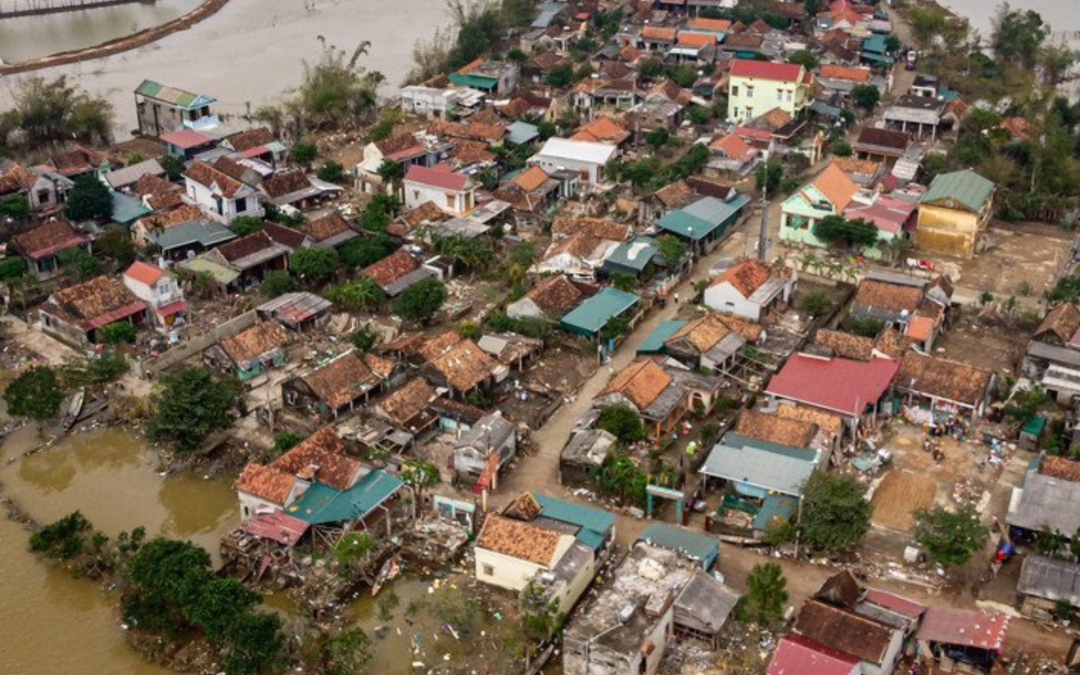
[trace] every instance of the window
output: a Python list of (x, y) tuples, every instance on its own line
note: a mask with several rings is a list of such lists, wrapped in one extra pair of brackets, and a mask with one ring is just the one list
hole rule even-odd
[(749, 98), (753, 98), (754, 96), (754, 87), (750, 86), (747, 86), (746, 91), (746, 97)]
[(447, 208), (455, 208), (455, 196), (449, 193), (445, 195), (446, 203)]
[(745, 119), (749, 119), (753, 117), (753, 108), (748, 106), (745, 110)]
[(731, 96), (735, 97), (739, 96), (739, 87), (737, 86), (732, 86), (731, 89)]
[(242, 213), (247, 211), (248, 206), (248, 202), (247, 198), (242, 198), (237, 200), (235, 209), (236, 213)]
[(482, 568), (484, 576), (494, 576), (494, 569), (492, 565), (488, 564), (482, 564)]

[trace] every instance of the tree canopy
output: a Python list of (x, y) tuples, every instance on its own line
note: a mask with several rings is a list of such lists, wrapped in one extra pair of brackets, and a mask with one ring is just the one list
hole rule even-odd
[(954, 512), (938, 506), (928, 510), (922, 510), (915, 513), (915, 525), (912, 533), (915, 540), (925, 551), (931, 561), (945, 565), (956, 566), (963, 565), (969, 561), (974, 553), (982, 549), (990, 533), (989, 528), (982, 524), (976, 511), (972, 506), (968, 505)]
[(1050, 29), (1039, 14), (1032, 10), (1013, 10), (1008, 3), (1002, 3), (994, 20), (994, 26), (991, 37), (991, 46), (998, 59), (1004, 63), (1017, 63), (1027, 69), (1033, 69), (1043, 44), (1050, 33)]
[(408, 321), (424, 322), (432, 318), (446, 300), (447, 295), (445, 287), (438, 279), (429, 277), (412, 285), (395, 298), (393, 302), (393, 310), (396, 315)]
[(229, 428), (233, 422), (229, 411), (240, 391), (239, 383), (235, 379), (216, 377), (209, 369), (202, 367), (185, 367), (160, 377), (161, 391), (152, 397), (157, 409), (146, 427), (151, 439), (172, 443), (181, 453), (195, 450), (211, 433)]
[(856, 84), (851, 91), (851, 97), (855, 105), (867, 111), (872, 111), (877, 105), (880, 100), (881, 94), (880, 90), (873, 84)]
[(64, 397), (55, 371), (47, 366), (33, 366), (16, 377), (6, 388), (3, 395), (9, 414), (21, 417), (26, 417), (40, 422), (56, 417)]
[(739, 615), (742, 620), (753, 622), (764, 628), (774, 624), (782, 618), (788, 595), (786, 588), (786, 581), (781, 568), (778, 564), (770, 562), (755, 564), (747, 578), (747, 591), (739, 605)]
[(68, 193), (65, 214), (71, 221), (84, 221), (91, 220), (102, 221), (110, 219), (112, 215), (112, 198), (110, 189), (93, 174), (86, 174), (75, 179), (75, 184)]
[(90, 96), (62, 75), (50, 80), (40, 77), (28, 77), (13, 92), (15, 105), (12, 109), (0, 115), (0, 146), (11, 146), (17, 129), (22, 132), (20, 137), (27, 147), (32, 148), (75, 140), (88, 143), (107, 142), (111, 140), (114, 113), (111, 103), (104, 97)]
[(243, 237), (261, 231), (264, 227), (264, 223), (261, 218), (253, 216), (241, 216), (232, 220), (229, 227), (237, 237)]
[(389, 256), (399, 248), (398, 242), (391, 236), (380, 233), (373, 236), (365, 237), (356, 237), (345, 242), (339, 249), (339, 256), (342, 263), (347, 267), (353, 269), (362, 269)]
[(323, 293), (324, 297), (341, 309), (354, 312), (361, 311), (370, 311), (378, 308), (386, 298), (381, 286), (368, 276), (362, 276), (355, 279), (328, 287)]
[(298, 276), (319, 281), (326, 281), (333, 277), (340, 265), (340, 261), (337, 251), (332, 248), (314, 247), (297, 249), (289, 257), (290, 269)]
[(872, 507), (866, 496), (866, 488), (850, 476), (819, 471), (814, 473), (808, 481), (803, 491), (804, 506), (800, 526), (802, 541), (813, 549), (828, 551), (841, 550), (857, 543), (869, 530)]
[(597, 428), (607, 431), (623, 442), (643, 440), (646, 435), (646, 428), (639, 414), (626, 403), (618, 403), (604, 406), (601, 410), (597, 423)]
[(876, 225), (863, 219), (847, 219), (842, 216), (830, 215), (815, 222), (812, 231), (815, 237), (831, 244), (865, 248), (874, 247), (878, 241), (879, 233)]

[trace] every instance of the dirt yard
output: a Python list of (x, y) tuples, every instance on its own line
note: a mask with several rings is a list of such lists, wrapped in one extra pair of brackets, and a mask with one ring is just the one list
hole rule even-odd
[(872, 499), (873, 513), (872, 521), (875, 525), (908, 532), (914, 524), (914, 512), (933, 505), (937, 487), (935, 481), (927, 475), (904, 470), (894, 471), (886, 475), (875, 491)]
[(935, 342), (935, 352), (941, 356), (991, 370), (998, 373), (1013, 373), (1027, 346), (1027, 337), (1031, 333), (1030, 329), (1017, 329), (1004, 325), (985, 325), (979, 319), (966, 313), (973, 310), (965, 309), (965, 314)]
[(989, 236), (994, 245), (987, 251), (970, 260), (944, 260), (942, 271), (950, 274), (957, 285), (991, 293), (996, 296), (1038, 297), (1051, 287), (1071, 254), (1074, 238), (1073, 233), (1053, 225), (1034, 223), (1007, 223), (994, 221), (990, 226)]

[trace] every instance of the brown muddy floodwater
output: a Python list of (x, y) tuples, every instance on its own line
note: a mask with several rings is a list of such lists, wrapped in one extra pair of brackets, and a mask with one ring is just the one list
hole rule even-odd
[[(236, 502), (229, 475), (205, 481), (200, 475), (158, 476), (154, 451), (140, 440), (118, 429), (102, 430), (79, 435), (8, 465), (8, 459), (37, 444), (35, 428), (25, 426), (8, 437), (0, 448), (0, 476), (6, 495), (15, 499), (36, 521), (46, 523), (77, 509), (109, 535), (141, 525), (151, 534), (163, 534), (199, 543), (217, 558), (217, 538), (237, 521)], [(146, 663), (127, 647), (112, 609), (117, 599), (93, 581), (74, 579), (64, 570), (51, 568), (26, 551), (27, 533), (23, 527), (0, 516), (0, 617), (5, 618), (0, 636), (0, 672), (15, 675), (166, 675), (169, 671)]]

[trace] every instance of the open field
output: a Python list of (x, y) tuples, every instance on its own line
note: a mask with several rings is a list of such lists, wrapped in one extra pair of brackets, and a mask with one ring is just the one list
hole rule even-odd
[(936, 487), (934, 480), (924, 474), (917, 474), (910, 471), (901, 470), (888, 472), (875, 492), (872, 499), (873, 512), (872, 521), (875, 525), (909, 532), (914, 523), (914, 512), (931, 506), (934, 502)]

